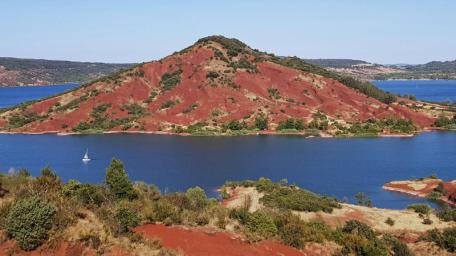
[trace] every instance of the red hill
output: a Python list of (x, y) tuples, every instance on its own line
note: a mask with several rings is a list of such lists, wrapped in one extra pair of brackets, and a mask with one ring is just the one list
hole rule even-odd
[(331, 134), (351, 134), (355, 132), (351, 127), (360, 127), (361, 131), (372, 129), (377, 132), (397, 131), (397, 127), (409, 126), (419, 128), (428, 127), (434, 122), (433, 118), (397, 102), (394, 96), (387, 94), (368, 83), (340, 76), (307, 63), (298, 58), (280, 57), (254, 50), (236, 39), (228, 39), (218, 35), (201, 39), (192, 46), (158, 61), (149, 62), (116, 73), (57, 96), (4, 111), (0, 116), (0, 129), (7, 132), (45, 133), (50, 132), (151, 131), (202, 133), (222, 133), (235, 130), (251, 131), (255, 127), (273, 131), (278, 129), (314, 131), (318, 129)]

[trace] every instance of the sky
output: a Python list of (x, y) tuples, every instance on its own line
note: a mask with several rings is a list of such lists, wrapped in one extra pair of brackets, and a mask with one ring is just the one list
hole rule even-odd
[(384, 64), (408, 63), (413, 64), (456, 59), (456, 1), (450, 0), (368, 0), (231, 0), (227, 1), (207, 0), (63, 0), (0, 0), (0, 56), (27, 58), (124, 63), (141, 62), (159, 59), (191, 45), (200, 38), (210, 35), (222, 35), (239, 39), (252, 47), (278, 55), (295, 56), (303, 58), (349, 58)]

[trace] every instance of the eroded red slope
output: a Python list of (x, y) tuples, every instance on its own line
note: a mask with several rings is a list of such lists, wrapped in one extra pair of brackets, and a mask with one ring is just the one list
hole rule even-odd
[[(272, 130), (276, 127), (277, 123), (290, 117), (299, 118), (309, 123), (314, 113), (322, 113), (332, 120), (347, 123), (372, 119), (397, 118), (411, 119), (417, 126), (430, 127), (434, 119), (414, 110), (398, 104), (385, 104), (346, 86), (335, 80), (283, 66), (268, 61), (258, 60), (247, 52), (234, 57), (230, 56), (222, 45), (216, 42), (204, 44), (198, 44), (183, 52), (172, 55), (162, 60), (144, 64), (113, 78), (97, 82), (68, 93), (45, 100), (28, 106), (24, 109), (18, 109), (1, 114), (0, 127), (5, 128), (9, 126), (8, 131), (37, 133), (46, 132), (70, 132), (83, 121), (89, 122), (95, 119), (92, 113), (95, 107), (105, 104), (110, 104), (103, 115), (109, 120), (124, 120), (122, 124), (107, 128), (113, 131), (127, 130), (132, 131), (171, 131), (175, 125), (186, 127), (197, 122), (205, 122), (210, 126), (217, 126), (229, 120), (244, 120), (248, 125), (254, 122), (255, 116), (262, 115), (267, 116)], [(39, 118), (20, 127), (11, 127), (10, 122), (12, 115), (25, 113), (36, 113)], [(162, 81), (165, 74), (170, 74), (180, 70), (179, 83), (170, 90), (165, 90)], [(136, 104), (147, 110), (147, 114), (138, 115), (133, 117), (126, 106)], [(244, 60), (253, 64), (255, 68), (233, 68), (233, 64)], [(82, 98), (75, 107), (61, 109)], [(277, 90), (278, 97), (271, 96), (271, 90)], [(172, 107), (164, 108), (167, 102), (173, 102)], [(210, 78), (211, 73), (217, 73), (218, 77)], [(149, 98), (155, 92), (158, 96)], [(126, 122), (126, 117), (132, 120)]]

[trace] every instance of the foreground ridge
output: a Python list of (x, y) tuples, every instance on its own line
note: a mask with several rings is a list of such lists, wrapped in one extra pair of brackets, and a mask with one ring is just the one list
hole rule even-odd
[(358, 205), (343, 203), (334, 198), (319, 195), (293, 185), (284, 180), (276, 183), (266, 178), (236, 182), (228, 182), (219, 189), (222, 200), (208, 198), (204, 190), (198, 187), (189, 188), (186, 192), (162, 193), (154, 186), (130, 180), (121, 160), (113, 159), (106, 170), (105, 182), (101, 184), (84, 184), (74, 180), (63, 182), (50, 167), (43, 169), (40, 176), (32, 177), (24, 170), (0, 176), (0, 256), (12, 251), (16, 255), (161, 255), (199, 255), (203, 254), (237, 256), (272, 255), (365, 255), (374, 251), (376, 255), (445, 255), (455, 251), (454, 243), (456, 224), (456, 210), (447, 208), (435, 211), (426, 205), (410, 205), (407, 210), (376, 209), (358, 196)]

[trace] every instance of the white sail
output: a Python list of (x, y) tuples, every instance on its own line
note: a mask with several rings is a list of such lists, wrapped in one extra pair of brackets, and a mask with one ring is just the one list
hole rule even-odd
[(87, 149), (85, 154), (82, 160), (83, 161), (90, 161), (91, 160), (88, 155), (88, 149)]

